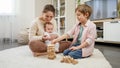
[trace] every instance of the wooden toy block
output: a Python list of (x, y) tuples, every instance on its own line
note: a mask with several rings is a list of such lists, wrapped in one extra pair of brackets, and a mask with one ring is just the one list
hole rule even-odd
[(63, 62), (66, 63), (70, 63), (74, 64), (74, 65), (78, 63), (78, 61), (69, 56), (64, 56), (61, 61), (62, 64)]
[(55, 48), (54, 44), (49, 44), (51, 45), (48, 45), (47, 49), (48, 59), (52, 59), (52, 60), (56, 58)]

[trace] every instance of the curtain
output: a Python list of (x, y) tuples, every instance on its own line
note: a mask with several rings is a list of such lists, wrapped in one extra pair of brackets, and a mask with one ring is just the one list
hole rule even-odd
[(0, 0), (0, 50), (4, 48), (6, 44), (10, 46), (11, 44), (12, 46), (13, 38), (13, 22), (14, 24), (16, 20), (15, 9), (15, 0)]
[(18, 36), (24, 29), (25, 31), (27, 27), (28, 28), (34, 19), (35, 17), (35, 0), (0, 0), (0, 51), (2, 47), (2, 49), (7, 49), (4, 47), (9, 46), (6, 48), (11, 48), (12, 46), (16, 46), (20, 45), (18, 43), (18, 38), (19, 40)]
[(16, 17), (12, 15), (13, 16), (7, 15), (3, 15), (5, 16), (0, 16), (0, 37), (1, 41), (5, 42), (9, 42), (13, 40), (12, 39), (13, 28), (12, 24), (15, 22), (16, 18)]

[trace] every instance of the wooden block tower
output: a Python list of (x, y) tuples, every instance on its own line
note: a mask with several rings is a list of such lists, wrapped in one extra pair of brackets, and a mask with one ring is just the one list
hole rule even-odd
[(48, 59), (51, 59), (52, 60), (56, 58), (55, 48), (54, 44), (49, 44), (47, 48)]

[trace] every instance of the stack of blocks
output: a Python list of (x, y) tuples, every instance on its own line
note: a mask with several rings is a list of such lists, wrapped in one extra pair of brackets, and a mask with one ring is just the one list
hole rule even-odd
[(54, 44), (49, 44), (47, 48), (48, 59), (52, 59), (52, 60), (56, 58), (55, 48)]
[(78, 61), (69, 56), (64, 56), (61, 61), (63, 63), (68, 63), (77, 64), (78, 62)]

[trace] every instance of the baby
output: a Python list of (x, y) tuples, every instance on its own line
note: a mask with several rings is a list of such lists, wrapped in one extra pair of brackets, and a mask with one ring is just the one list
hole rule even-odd
[[(44, 34), (46, 37), (47, 35), (49, 39), (51, 34), (52, 35), (53, 33), (53, 35), (57, 35), (56, 39), (59, 35), (59, 34), (55, 32), (53, 32), (53, 29), (54, 27), (52, 23), (46, 23), (45, 25), (44, 23), (44, 27), (45, 33)], [(59, 52), (59, 43), (56, 43), (55, 46), (55, 51), (58, 52)], [(51, 44), (51, 39), (47, 40), (45, 42), (46, 46), (47, 45)]]

